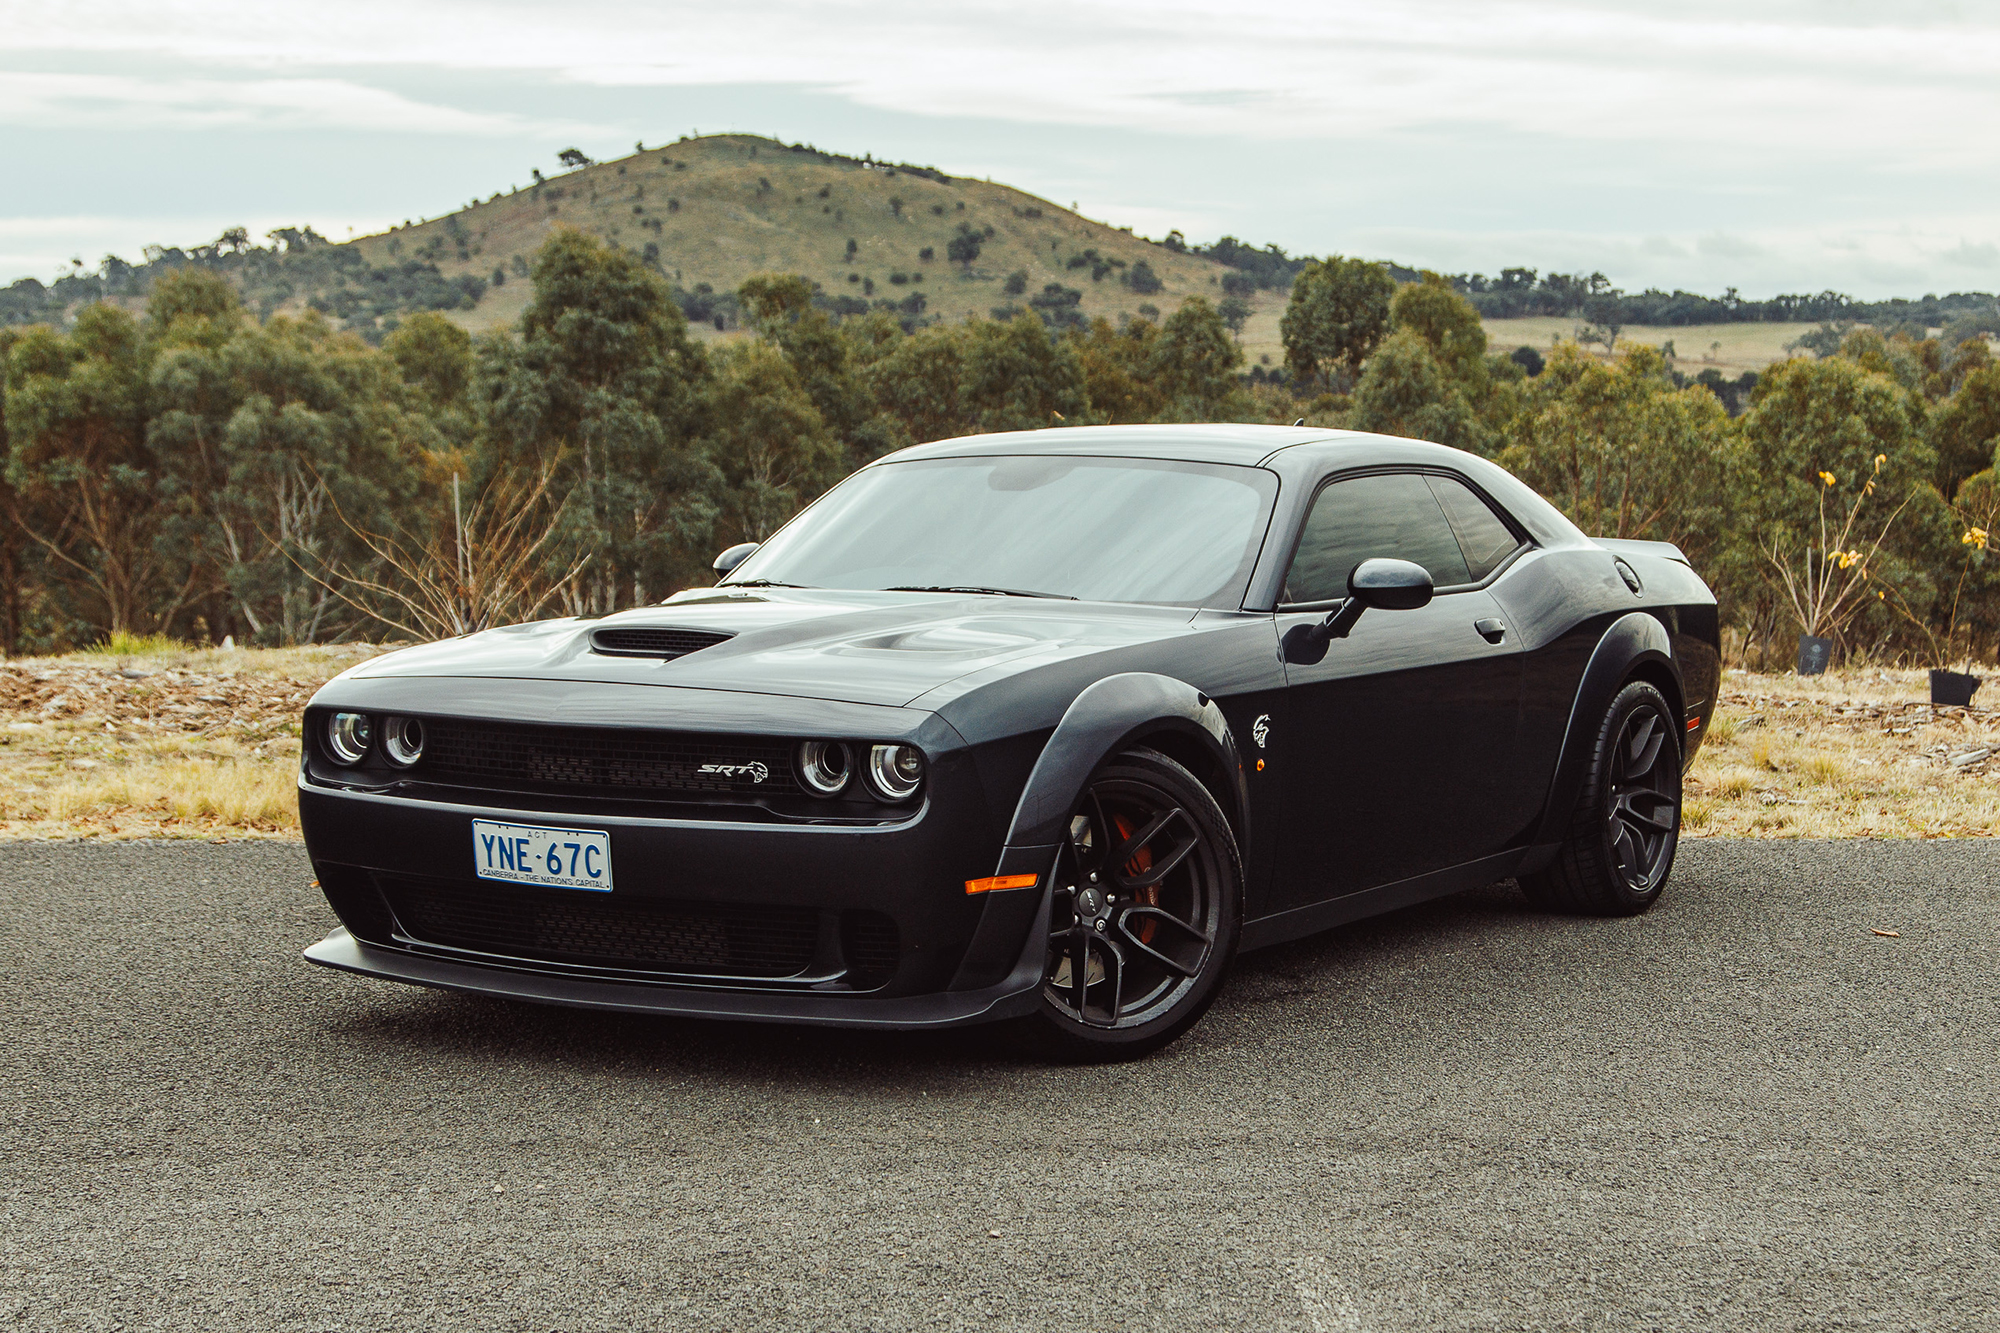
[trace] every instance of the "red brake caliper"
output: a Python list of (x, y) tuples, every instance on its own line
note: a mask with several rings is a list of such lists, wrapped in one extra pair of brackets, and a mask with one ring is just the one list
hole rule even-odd
[[(1145, 874), (1152, 867), (1153, 855), (1149, 847), (1141, 847), (1125, 865), (1125, 873), (1135, 877)], [(1159, 886), (1155, 883), (1138, 890), (1136, 895), (1140, 903), (1149, 906), (1158, 906)], [(1143, 918), (1135, 934), (1142, 944), (1150, 944), (1157, 925), (1151, 918)], [(1112, 819), (1118, 839), (1121, 843), (1131, 835), (1134, 826), (1122, 815), (1113, 815)]]

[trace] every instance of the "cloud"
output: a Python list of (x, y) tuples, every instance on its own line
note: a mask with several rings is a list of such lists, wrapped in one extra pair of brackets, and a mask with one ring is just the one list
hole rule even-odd
[(1703, 236), (1696, 243), (1696, 251), (1704, 257), (1738, 260), (1756, 258), (1765, 254), (1764, 247), (1742, 237), (1718, 232)]
[[(1905, 160), (1925, 142), (1906, 133), (1909, 124), (1984, 124), (2000, 107), (2000, 26), (1879, 10), (1852, 21), (1805, 8), (1777, 20), (1714, 5), (1671, 14), (1601, 4), (1418, 0), (1394, 6), (1347, 0), (1287, 10), (1280, 39), (1265, 24), (1234, 21), (1210, 0), (970, 0), (948, 7), (921, 0), (771, 0), (753, 5), (445, 1), (422, 6), (363, 0), (320, 11), (247, 0), (85, 0), (12, 16), (0, 51), (136, 53), (258, 68), (433, 66), (451, 69), (535, 70), (598, 86), (777, 84), (826, 88), (863, 106), (905, 113), (1280, 138), (1342, 137), (1474, 124), (1586, 141), (1700, 142), (1733, 158), (1776, 149), (1820, 157), (1869, 153)], [(1962, 168), (2000, 156), (2000, 143), (1963, 135), (1950, 140)]]
[(1961, 239), (1956, 246), (1942, 252), (1939, 257), (1944, 263), (1957, 267), (1984, 270), (2000, 269), (2000, 247), (1992, 242), (1974, 243)]
[(165, 78), (56, 72), (16, 72), (0, 77), (0, 124), (30, 128), (168, 129), (193, 130), (230, 128), (287, 129), (315, 128), (483, 136), (537, 132), (545, 138), (594, 128), (572, 124), (534, 125), (514, 115), (474, 112), (418, 100), (347, 79), (308, 77), (237, 79), (215, 78)]

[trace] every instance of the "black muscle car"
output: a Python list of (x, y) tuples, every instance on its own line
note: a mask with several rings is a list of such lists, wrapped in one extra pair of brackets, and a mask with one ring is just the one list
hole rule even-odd
[(556, 1004), (710, 1017), (899, 1028), (1000, 1021), (1060, 1056), (1118, 1059), (1167, 1043), (1200, 1017), (1235, 953), (1513, 876), (1534, 901), (1579, 914), (1639, 913), (1660, 894), (1676, 852), (1682, 779), (1715, 701), (1720, 662), (1715, 598), (1672, 545), (1591, 539), (1495, 463), (1427, 442), (1310, 428), (1139, 425), (986, 435), (915, 446), (860, 469), (769, 539), (719, 557), (720, 583), (617, 615), (516, 625), (369, 660), (328, 683), (308, 705), (299, 798), (307, 848), (341, 928), (306, 952), (311, 961), (379, 978)]

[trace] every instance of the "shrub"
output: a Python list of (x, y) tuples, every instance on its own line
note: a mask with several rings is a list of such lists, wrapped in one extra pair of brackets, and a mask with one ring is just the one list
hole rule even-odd
[(1545, 367), (1545, 359), (1533, 346), (1521, 345), (1508, 358), (1521, 367), (1530, 378), (1539, 375)]
[(918, 257), (921, 262), (932, 262), (935, 257), (935, 247), (926, 246), (919, 250)]
[(930, 207), (932, 214), (940, 217), (944, 215), (945, 210), (942, 204), (935, 204)]
[(1142, 259), (1133, 264), (1129, 271), (1123, 275), (1122, 281), (1135, 293), (1147, 296), (1163, 290), (1164, 284), (1147, 262)]
[(1258, 283), (1253, 275), (1239, 271), (1230, 271), (1221, 276), (1221, 286), (1226, 296), (1248, 297), (1258, 289)]
[(890, 274), (889, 278), (890, 284), (900, 286), (908, 283), (909, 279), (909, 275), (902, 271), (895, 271)]
[(1017, 270), (1007, 276), (1003, 286), (1004, 293), (1009, 296), (1021, 296), (1026, 292), (1028, 281), (1028, 275), (1025, 270)]
[(981, 253), (983, 238), (980, 233), (974, 232), (968, 224), (961, 223), (958, 234), (951, 239), (947, 246), (947, 256), (951, 261), (959, 263), (969, 272), (971, 266)]

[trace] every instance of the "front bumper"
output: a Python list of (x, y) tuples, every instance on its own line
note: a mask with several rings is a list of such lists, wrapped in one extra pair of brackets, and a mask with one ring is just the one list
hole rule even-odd
[[(996, 1020), (1033, 1011), (1044, 969), (1048, 876), (1037, 887), (967, 896), (964, 881), (993, 874), (998, 855), (976, 784), (960, 784), (943, 772), (908, 820), (884, 825), (785, 825), (579, 813), (571, 808), (536, 809), (534, 796), (510, 796), (505, 806), (458, 804), (300, 783), (304, 837), (323, 888), (344, 927), (306, 951), (307, 960), (349, 972), (431, 987), (607, 1010), (859, 1027), (918, 1028)], [(804, 967), (760, 971), (553, 955), (441, 935), (401, 902), (428, 887), (460, 904), (504, 900), (509, 888), (474, 876), (471, 825), (475, 818), (604, 830), (610, 837), (619, 913), (711, 910), (730, 926), (755, 921), (760, 913), (820, 923), (817, 946)], [(894, 922), (894, 963), (872, 976), (847, 966), (840, 949), (844, 925), (858, 916)], [(599, 895), (555, 890), (564, 915), (592, 910)], [(1008, 874), (1025, 867), (1019, 853), (1007, 854)]]
[(906, 1030), (970, 1024), (1026, 1015), (1035, 1009), (1044, 966), (1040, 951), (1029, 951), (1000, 984), (977, 989), (895, 997), (801, 993), (782, 994), (605, 981), (487, 965), (473, 965), (406, 949), (377, 947), (361, 942), (343, 927), (304, 951), (307, 960), (341, 971), (446, 990), (605, 1011), (810, 1025)]

